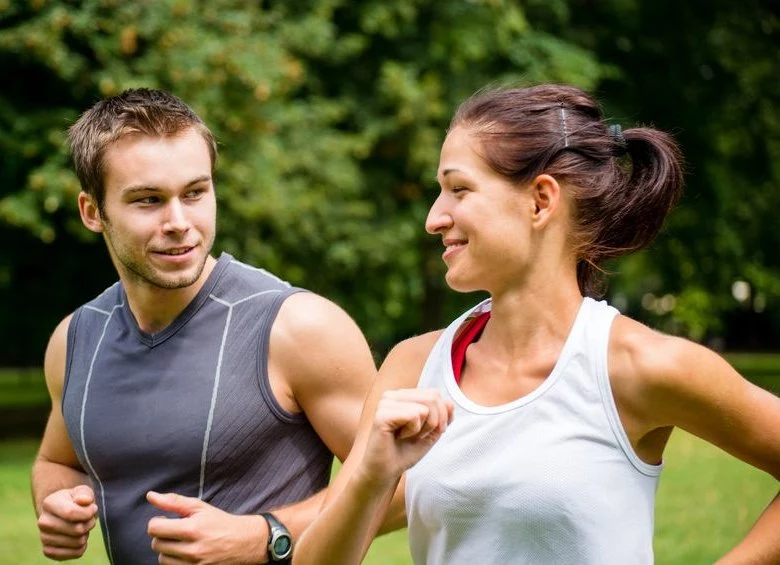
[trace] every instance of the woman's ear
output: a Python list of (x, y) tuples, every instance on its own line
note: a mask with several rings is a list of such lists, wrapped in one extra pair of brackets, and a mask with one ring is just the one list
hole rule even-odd
[(549, 223), (551, 219), (561, 204), (561, 188), (555, 178), (547, 174), (540, 174), (531, 183), (531, 190), (535, 208), (534, 207), (533, 224), (542, 227)]
[(87, 229), (96, 233), (102, 233), (104, 230), (104, 225), (102, 217), (93, 197), (83, 191), (78, 194), (78, 205), (82, 222)]

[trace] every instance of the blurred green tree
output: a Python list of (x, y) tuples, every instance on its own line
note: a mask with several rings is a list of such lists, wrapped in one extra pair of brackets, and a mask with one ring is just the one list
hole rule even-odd
[[(592, 54), (532, 26), (519, 3), (500, 0), (472, 2), (306, 0), (250, 3), (233, 0), (193, 1), (179, 0), (123, 2), (104, 0), (57, 2), (43, 0), (9, 4), (0, 2), (0, 64), (15, 81), (0, 94), (0, 169), (4, 180), (0, 194), (0, 221), (4, 232), (26, 241), (0, 268), (0, 283), (21, 293), (22, 254), (32, 255), (38, 280), (58, 279), (70, 288), (53, 300), (24, 293), (40, 331), (48, 332), (58, 318), (103, 287), (112, 277), (106, 259), (96, 260), (99, 246), (79, 225), (74, 205), (79, 186), (69, 167), (64, 145), (65, 128), (95, 99), (135, 85), (168, 88), (189, 102), (214, 129), (221, 146), (218, 191), (221, 203), (218, 247), (337, 300), (356, 318), (380, 353), (395, 341), (441, 321), (444, 295), (439, 264), (428, 251), (440, 244), (424, 234), (422, 225), (433, 191), (438, 150), (450, 115), (458, 102), (484, 84), (513, 80), (573, 82), (585, 87), (595, 86), (603, 71)], [(100, 280), (81, 283), (82, 292), (72, 292), (81, 276), (98, 271)], [(68, 261), (50, 261), (46, 257), (58, 246)]]
[(555, 29), (556, 35), (598, 53), (600, 61), (621, 72), (607, 76), (598, 86), (610, 115), (627, 124), (647, 122), (673, 132), (681, 143), (688, 164), (686, 193), (679, 208), (670, 216), (666, 232), (648, 252), (619, 261), (611, 292), (628, 298), (627, 309), (665, 329), (697, 339), (724, 338), (728, 348), (778, 348), (780, 342), (780, 233), (773, 224), (780, 205), (780, 50), (780, 13), (777, 2), (762, 0), (739, 2), (693, 0), (689, 2), (620, 0), (597, 2), (574, 0), (568, 4), (572, 19)]
[[(444, 287), (438, 240), (424, 234), (423, 221), (436, 190), (435, 171), (439, 147), (452, 111), (462, 99), (488, 83), (570, 82), (593, 91), (605, 101), (607, 113), (625, 126), (645, 121), (676, 132), (689, 160), (688, 193), (653, 250), (617, 262), (611, 293), (630, 313), (701, 340), (723, 330), (726, 313), (762, 307), (777, 318), (780, 287), (778, 236), (769, 216), (780, 205), (778, 154), (777, 12), (768, 1), (671, 3), (633, 0), (454, 0), (446, 3), (429, 0), (311, 0), (246, 2), (238, 0), (140, 0), (130, 3), (113, 0), (0, 0), (0, 65), (5, 77), (0, 96), (0, 201), (0, 337), (7, 346), (0, 363), (35, 363), (56, 320), (110, 283), (115, 278), (102, 245), (81, 227), (74, 207), (79, 184), (70, 170), (63, 140), (67, 126), (96, 99), (135, 85), (168, 88), (189, 102), (213, 128), (221, 147), (217, 186), (220, 208), (218, 247), (336, 300), (356, 318), (379, 354), (405, 336), (440, 325), (475, 296), (457, 296)], [(750, 304), (738, 307), (730, 291), (737, 278), (751, 284)], [(673, 309), (666, 302), (641, 300), (650, 296), (674, 296)]]

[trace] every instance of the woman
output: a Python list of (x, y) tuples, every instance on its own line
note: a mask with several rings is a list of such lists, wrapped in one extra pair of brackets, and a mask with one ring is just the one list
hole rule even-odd
[[(460, 316), (446, 329), (402, 342), (389, 354), (364, 409), (361, 432), (318, 520), (306, 531), (297, 548), (294, 563), (359, 563), (378, 529), (402, 526), (405, 506), (412, 554), (416, 564), (494, 563), (636, 565), (653, 563), (654, 498), (667, 441), (675, 425), (780, 478), (780, 399), (746, 381), (717, 354), (691, 341), (658, 333), (597, 300), (602, 262), (644, 248), (653, 240), (682, 190), (681, 158), (673, 139), (656, 129), (606, 127), (596, 101), (574, 87), (549, 85), (484, 92), (466, 101), (455, 114), (441, 151), (438, 179), (442, 189), (427, 218), (426, 231), (442, 237), (447, 284), (458, 292), (486, 290), (491, 297)], [(722, 563), (780, 563), (780, 500), (777, 496), (745, 539), (722, 559)]]

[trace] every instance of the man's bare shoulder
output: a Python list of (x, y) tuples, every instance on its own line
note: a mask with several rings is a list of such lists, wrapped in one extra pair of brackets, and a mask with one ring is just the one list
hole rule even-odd
[(293, 294), (286, 298), (280, 308), (274, 324), (274, 332), (281, 335), (290, 334), (297, 339), (309, 337), (316, 337), (324, 332), (337, 331), (344, 329), (352, 329), (354, 322), (344, 309), (332, 301), (318, 294), (306, 291)]
[(282, 305), (271, 331), (269, 369), (273, 391), (289, 409), (303, 412), (329, 449), (342, 461), (346, 458), (354, 440), (364, 400), (376, 376), (376, 366), (368, 344), (362, 332), (346, 311), (330, 300), (310, 292), (301, 292), (289, 296)]
[(69, 314), (58, 324), (50, 337), (45, 353), (44, 360), (44, 374), (49, 391), (53, 399), (57, 399), (61, 397), (64, 383), (65, 369), (67, 350), (67, 337), (70, 323), (74, 314)]
[(332, 301), (312, 292), (300, 292), (286, 298), (280, 309), (271, 331), (271, 363), (287, 381), (296, 396), (317, 389), (321, 386), (343, 385), (350, 382), (362, 390), (368, 387), (376, 372), (376, 367), (367, 340), (356, 323), (346, 311)]

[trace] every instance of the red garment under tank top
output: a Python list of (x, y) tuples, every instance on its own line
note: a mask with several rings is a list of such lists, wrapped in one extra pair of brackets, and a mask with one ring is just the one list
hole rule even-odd
[(465, 362), (465, 356), (468, 346), (472, 343), (477, 340), (490, 317), (490, 312), (484, 312), (472, 318), (456, 337), (453, 342), (451, 354), (453, 370), (456, 383), (460, 384), (462, 370)]

